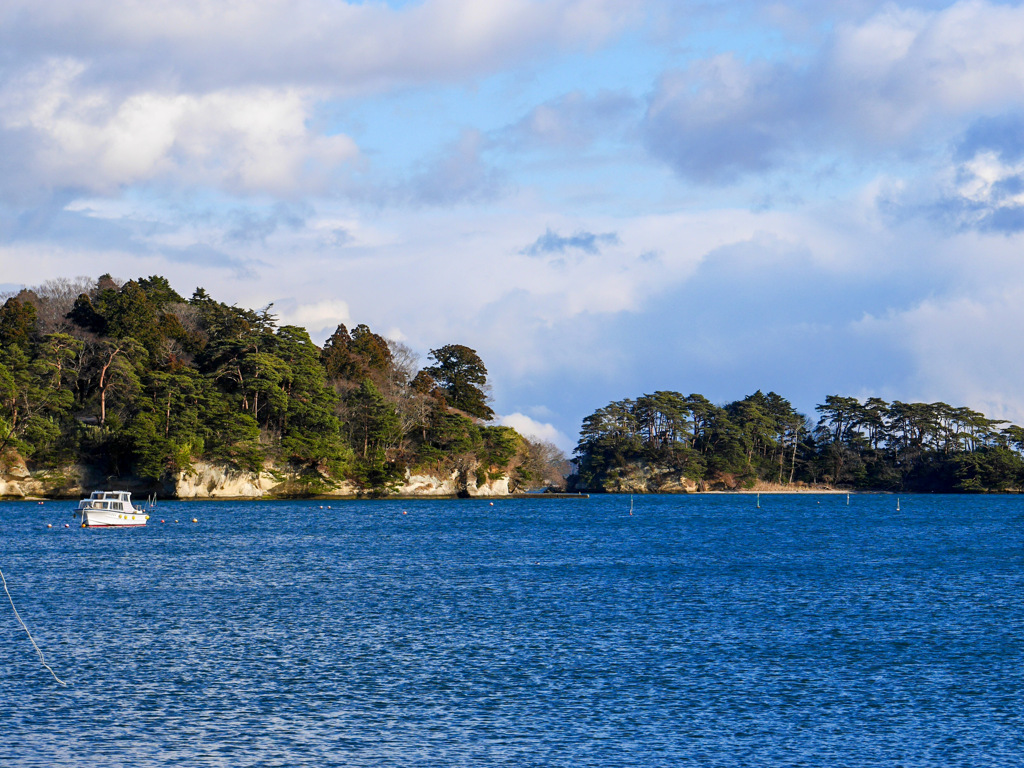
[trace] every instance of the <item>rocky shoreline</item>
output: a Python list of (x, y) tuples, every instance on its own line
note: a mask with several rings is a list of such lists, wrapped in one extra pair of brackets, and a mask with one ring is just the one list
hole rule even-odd
[[(75, 465), (58, 468), (31, 470), (19, 457), (0, 471), (0, 501), (78, 499), (97, 489), (129, 490), (138, 498), (153, 496), (167, 500), (264, 500), (301, 498), (354, 499), (373, 497), (396, 498), (506, 498), (523, 496), (510, 487), (509, 478), (503, 474), (478, 484), (475, 471), (453, 471), (447, 474), (406, 472), (405, 477), (387, 492), (363, 487), (350, 481), (333, 482), (319, 476), (311, 477), (290, 467), (269, 464), (258, 472), (240, 470), (225, 464), (195, 462), (189, 470), (180, 472), (170, 480), (157, 484), (133, 477), (106, 478), (95, 467)], [(799, 483), (783, 484), (759, 481), (750, 485), (731, 482), (731, 478), (719, 478), (713, 481), (696, 481), (679, 474), (641, 465), (633, 465), (599, 488), (575, 488), (581, 496), (589, 493), (610, 494), (842, 494), (850, 491), (829, 486)]]
[[(375, 489), (367, 489), (349, 481), (335, 482), (319, 477), (311, 478), (290, 468), (268, 465), (258, 472), (240, 470), (221, 464), (198, 462), (168, 481), (156, 484), (133, 477), (107, 478), (98, 473), (96, 468), (82, 465), (32, 471), (21, 460), (15, 460), (0, 473), (0, 500), (78, 499), (97, 489), (129, 490), (138, 497), (155, 494), (160, 499), (193, 500), (229, 500), (305, 498), (362, 498), (381, 494)], [(478, 483), (474, 473), (454, 471), (445, 475), (407, 473), (402, 481), (384, 495), (388, 497), (503, 497), (512, 495), (508, 477), (503, 475)]]
[(835, 488), (826, 484), (811, 484), (799, 482), (785, 484), (765, 481), (742, 482), (734, 476), (724, 475), (710, 479), (695, 480), (678, 471), (645, 462), (631, 462), (606, 475), (594, 486), (577, 485), (576, 490), (584, 492), (630, 494), (757, 494), (846, 493), (850, 491)]

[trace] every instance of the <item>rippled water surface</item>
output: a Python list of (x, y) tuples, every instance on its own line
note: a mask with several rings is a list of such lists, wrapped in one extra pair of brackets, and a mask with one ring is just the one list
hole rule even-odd
[(41, 665), (8, 602), (0, 605), (0, 766), (824, 766), (1012, 766), (1024, 763), (1024, 498), (904, 496), (898, 512), (892, 496), (778, 496), (724, 496), (638, 497), (631, 517), (628, 497), (549, 500), (354, 502), (308, 502), (160, 504), (145, 530), (66, 529), (73, 503), (0, 503), (0, 564), (18, 609), (65, 689)]

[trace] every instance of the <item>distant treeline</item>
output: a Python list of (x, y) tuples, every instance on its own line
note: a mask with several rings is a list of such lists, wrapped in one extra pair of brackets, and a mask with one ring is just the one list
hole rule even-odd
[(757, 481), (780, 483), (820, 483), (865, 490), (964, 492), (1020, 490), (1024, 485), (1024, 429), (966, 408), (939, 403), (908, 403), (870, 398), (862, 403), (856, 398), (832, 395), (816, 408), (819, 418), (816, 423), (797, 412), (787, 400), (773, 392), (760, 392), (720, 407), (701, 395), (662, 391), (636, 398), (613, 402), (584, 419), (576, 454), (578, 470), (576, 485), (582, 489), (611, 488), (628, 467), (641, 464), (684, 475), (692, 480), (750, 487)]
[(368, 490), (382, 492), (394, 486), (408, 469), (439, 473), (472, 472), (479, 483), (498, 473), (511, 476), (514, 484), (542, 484), (559, 457), (553, 446), (528, 442), (509, 427), (486, 425), (494, 415), (488, 404), (487, 368), (474, 350), (454, 343), (430, 351), (431, 364), (418, 371), (417, 357), (408, 347), (383, 338), (365, 325), (340, 326), (320, 349), (302, 327), (279, 324), (270, 307), (252, 311), (216, 301), (200, 287), (186, 300), (159, 275), (121, 283), (106, 274), (98, 279), (55, 280), (9, 297), (0, 308), (0, 461), (15, 451), (35, 467), (61, 467), (73, 463), (98, 464), (108, 476), (134, 476), (157, 484), (201, 459), (251, 470), (287, 464), (307, 480), (309, 493), (324, 490), (342, 479), (355, 481)]

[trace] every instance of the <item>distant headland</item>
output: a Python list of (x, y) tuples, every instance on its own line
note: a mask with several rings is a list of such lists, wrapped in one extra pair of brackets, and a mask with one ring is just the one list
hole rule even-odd
[(572, 481), (577, 490), (620, 492), (760, 491), (843, 490), (925, 492), (1019, 492), (1024, 486), (1024, 429), (966, 408), (939, 403), (888, 402), (873, 397), (863, 401), (833, 394), (817, 407), (817, 424), (795, 410), (788, 400), (773, 392), (757, 393), (719, 407), (700, 395), (663, 391), (611, 403), (585, 418), (576, 452), (578, 470)]

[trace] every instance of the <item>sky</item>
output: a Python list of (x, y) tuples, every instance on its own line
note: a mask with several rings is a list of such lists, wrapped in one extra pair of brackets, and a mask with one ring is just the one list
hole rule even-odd
[(470, 345), (486, 363), (498, 420), (570, 451), (584, 417), (609, 402), (660, 390), (700, 393), (722, 404), (761, 390), (778, 392), (810, 417), (828, 394), (966, 405), (995, 418), (1024, 421), (1024, 3), (987, 0), (875, 2), (871, 0), (429, 0), (390, 2), (327, 0), (180, 0), (172, 4), (125, 0), (3, 0), (0, 4), (0, 292), (65, 276), (165, 277), (186, 297), (200, 285), (219, 301), (255, 309), (271, 304), (281, 323), (302, 324), (319, 344), (341, 323), (366, 325), (422, 354), (446, 344)]

